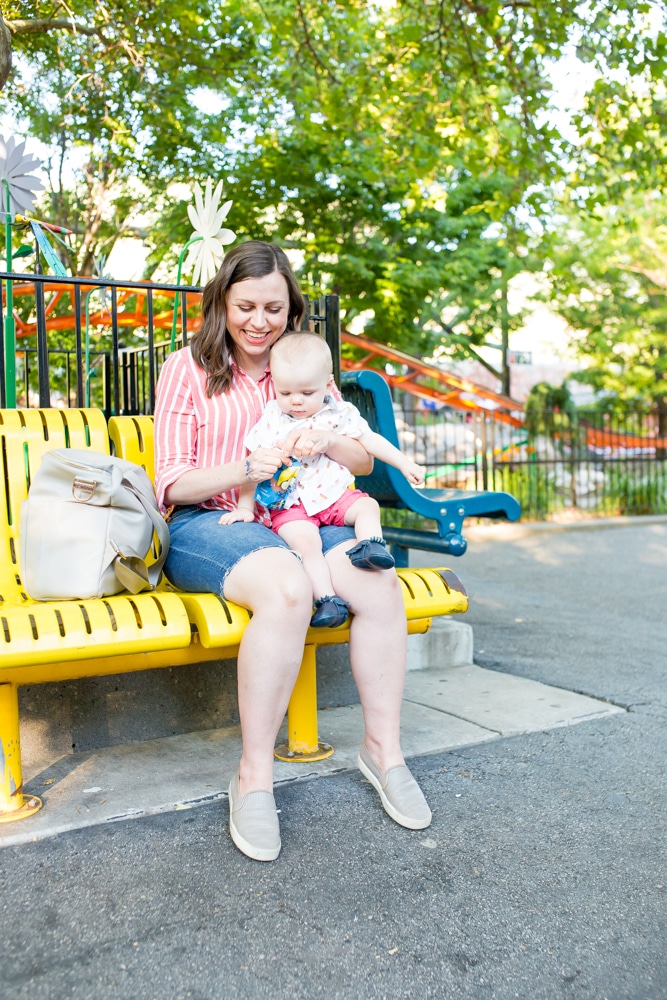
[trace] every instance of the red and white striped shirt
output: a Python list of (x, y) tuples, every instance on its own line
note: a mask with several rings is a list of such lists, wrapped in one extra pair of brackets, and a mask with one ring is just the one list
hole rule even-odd
[[(260, 417), (268, 401), (276, 396), (268, 367), (257, 382), (232, 362), (233, 381), (230, 391), (209, 397), (206, 393), (206, 374), (195, 362), (188, 347), (170, 354), (162, 367), (157, 386), (155, 412), (155, 465), (156, 495), (161, 508), (165, 509), (165, 491), (185, 473), (193, 469), (213, 467), (242, 459), (247, 455), (243, 439)], [(239, 490), (234, 489), (199, 503), (205, 509), (234, 509), (238, 504)], [(256, 508), (256, 520), (271, 524), (264, 508)]]

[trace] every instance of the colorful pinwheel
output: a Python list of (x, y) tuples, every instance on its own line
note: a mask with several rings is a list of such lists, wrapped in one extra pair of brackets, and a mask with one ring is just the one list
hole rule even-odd
[[(18, 143), (14, 137), (5, 138), (0, 135), (0, 200), (1, 210), (5, 217), (5, 233), (6, 269), (8, 273), (12, 273), (12, 215), (32, 207), (36, 191), (43, 189), (43, 183), (30, 171), (41, 165), (38, 160), (25, 152), (25, 142)], [(13, 284), (11, 280), (6, 281), (5, 355), (4, 359), (5, 375), (5, 405), (10, 408), (16, 405), (15, 329), (13, 313)]]
[(5, 197), (3, 197), (3, 209), (10, 214), (23, 213), (32, 207), (38, 191), (43, 190), (44, 185), (31, 171), (40, 167), (40, 161), (25, 152), (25, 142), (19, 142), (12, 136), (6, 139), (0, 135), (0, 183), (5, 189)]

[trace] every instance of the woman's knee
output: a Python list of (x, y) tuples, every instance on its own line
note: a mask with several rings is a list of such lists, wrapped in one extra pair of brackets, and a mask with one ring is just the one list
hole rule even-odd
[(278, 593), (281, 599), (288, 608), (305, 606), (310, 609), (312, 604), (312, 586), (306, 574), (300, 561), (295, 555), (291, 555), (293, 563), (287, 572), (280, 574), (275, 587), (271, 587), (271, 593), (274, 599)]
[(302, 608), (306, 614), (312, 605), (312, 588), (299, 559), (287, 549), (268, 548), (248, 556), (230, 571), (224, 586), (225, 597), (254, 611), (267, 607), (295, 612)]
[(351, 603), (353, 611), (358, 615), (371, 615), (386, 623), (392, 622), (396, 617), (402, 618), (404, 605), (401, 587), (396, 573), (392, 570), (387, 570), (376, 572), (357, 570), (349, 585), (346, 589), (346, 599)]

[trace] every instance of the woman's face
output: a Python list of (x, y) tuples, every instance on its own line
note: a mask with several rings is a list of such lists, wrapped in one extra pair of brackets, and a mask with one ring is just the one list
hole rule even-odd
[(237, 361), (243, 368), (245, 363), (255, 367), (268, 360), (270, 348), (286, 329), (289, 311), (289, 293), (286, 280), (280, 272), (276, 271), (261, 278), (249, 278), (231, 285), (227, 294), (227, 329), (234, 344), (234, 353)]

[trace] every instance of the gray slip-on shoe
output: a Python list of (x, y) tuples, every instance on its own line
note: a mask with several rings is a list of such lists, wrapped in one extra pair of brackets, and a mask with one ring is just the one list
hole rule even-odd
[(239, 789), (239, 772), (234, 775), (229, 787), (229, 815), (230, 835), (237, 848), (249, 858), (260, 861), (271, 861), (277, 858), (281, 849), (279, 822), (274, 796), (271, 792), (265, 791), (250, 792), (241, 797)]
[(362, 773), (379, 793), (384, 809), (393, 820), (404, 827), (415, 830), (427, 828), (430, 824), (432, 817), (431, 811), (419, 786), (406, 765), (401, 765), (390, 768), (386, 773), (380, 771), (364, 743), (361, 747), (357, 760), (357, 765)]

